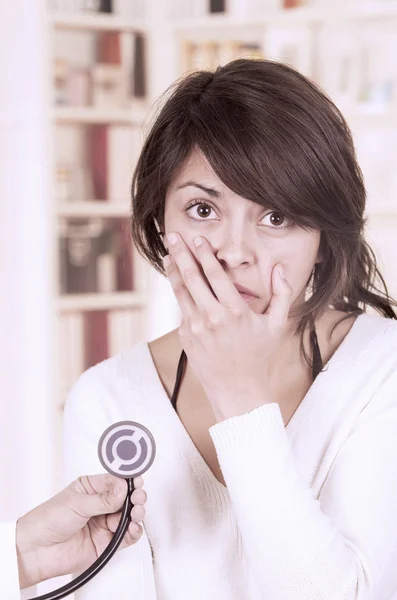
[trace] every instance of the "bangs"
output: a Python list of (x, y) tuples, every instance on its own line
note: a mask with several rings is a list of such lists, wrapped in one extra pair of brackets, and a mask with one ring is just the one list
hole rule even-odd
[(263, 118), (260, 123), (256, 122), (255, 116), (237, 103), (218, 99), (216, 103), (201, 103), (200, 111), (190, 111), (189, 140), (186, 154), (195, 148), (199, 149), (206, 158), (216, 174), (227, 187), (235, 193), (266, 208), (275, 209), (304, 229), (319, 229), (330, 226), (324, 207), (324, 198), (318, 198), (324, 185), (321, 175), (323, 169), (315, 152), (308, 142), (291, 125), (270, 112), (262, 113)]

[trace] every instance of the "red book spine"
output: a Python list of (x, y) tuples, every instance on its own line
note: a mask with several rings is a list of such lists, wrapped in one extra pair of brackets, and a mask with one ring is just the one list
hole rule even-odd
[(91, 167), (92, 183), (94, 199), (99, 200), (108, 200), (108, 125), (94, 125), (87, 128), (87, 153)]
[(104, 360), (109, 357), (109, 345), (108, 322), (108, 310), (102, 310), (100, 311), (90, 311), (84, 313), (84, 336), (85, 346), (84, 350), (85, 366), (85, 370)]
[(100, 32), (97, 34), (96, 53), (96, 62), (103, 64), (121, 64), (121, 57), (120, 32)]

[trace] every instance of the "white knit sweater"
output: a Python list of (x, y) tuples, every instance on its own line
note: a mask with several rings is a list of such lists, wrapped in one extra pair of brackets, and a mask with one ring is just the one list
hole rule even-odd
[(175, 412), (157, 374), (147, 343), (139, 342), (128, 351), (99, 364), (85, 372), (72, 388), (65, 410), (64, 435), (65, 485), (79, 475), (104, 471), (97, 457), (97, 443), (104, 429), (118, 420), (139, 421), (153, 433), (157, 446), (156, 460), (144, 476), (147, 498), (144, 536), (132, 547), (119, 551), (99, 575), (75, 595), (80, 600), (351, 600), (389, 600), (397, 598), (397, 321), (366, 314), (359, 316), (347, 336), (313, 384), (285, 429), (278, 403), (266, 404), (252, 411), (214, 425), (210, 430), (227, 488), (215, 479)]

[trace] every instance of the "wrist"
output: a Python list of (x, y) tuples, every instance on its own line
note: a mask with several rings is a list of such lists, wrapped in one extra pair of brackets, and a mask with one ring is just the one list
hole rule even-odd
[(19, 581), (19, 585), (20, 589), (27, 588), (40, 582), (39, 570), (37, 567), (37, 548), (35, 549), (29, 539), (28, 531), (28, 527), (25, 526), (24, 518), (22, 517), (16, 522), (16, 547)]

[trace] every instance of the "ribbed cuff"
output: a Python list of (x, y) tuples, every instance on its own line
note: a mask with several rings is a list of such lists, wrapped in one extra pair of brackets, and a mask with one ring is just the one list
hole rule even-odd
[(245, 414), (231, 417), (210, 427), (209, 432), (218, 450), (222, 450), (252, 441), (257, 435), (269, 437), (278, 437), (281, 430), (285, 436), (285, 427), (279, 405), (275, 402), (263, 404), (263, 405)]

